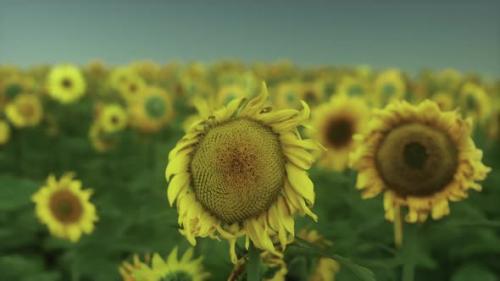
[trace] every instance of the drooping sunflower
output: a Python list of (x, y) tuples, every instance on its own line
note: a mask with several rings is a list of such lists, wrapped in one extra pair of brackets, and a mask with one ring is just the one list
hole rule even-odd
[(128, 117), (126, 112), (124, 108), (117, 104), (107, 104), (103, 108), (99, 110), (97, 122), (102, 129), (104, 133), (115, 133), (124, 129), (127, 125), (127, 121)]
[(15, 97), (14, 100), (7, 104), (5, 111), (7, 117), (14, 126), (19, 128), (30, 127), (38, 125), (42, 119), (43, 115), (43, 108), (39, 98), (35, 95), (31, 94), (20, 94)]
[(491, 100), (484, 88), (474, 83), (469, 82), (463, 85), (460, 91), (460, 95), (459, 100), (460, 106), (463, 112), (466, 116), (471, 117), (476, 121), (482, 124), (489, 118), (492, 110)]
[(389, 69), (378, 74), (374, 82), (374, 103), (378, 105), (384, 105), (390, 101), (404, 99), (406, 92), (406, 83), (400, 71), (396, 69)]
[(311, 135), (327, 149), (321, 152), (321, 156), (318, 163), (320, 166), (338, 171), (342, 171), (348, 166), (349, 154), (356, 148), (356, 143), (353, 139), (354, 135), (362, 132), (366, 127), (370, 111), (363, 99), (359, 98), (350, 97), (346, 95), (337, 95), (331, 97), (330, 101), (318, 106), (312, 115), (312, 130)]
[(182, 281), (186, 280), (193, 281), (202, 281), (207, 279), (211, 275), (204, 270), (202, 264), (203, 258), (201, 257), (193, 260), (193, 249), (191, 248), (186, 251), (180, 259), (178, 257), (178, 251), (175, 247), (166, 259), (164, 259), (157, 253), (153, 254), (152, 258), (147, 257), (143, 263), (137, 256), (134, 257), (134, 261), (132, 264), (125, 262), (120, 266), (119, 271), (124, 281)]
[(310, 115), (309, 107), (302, 101), (303, 110), (286, 109), (275, 111), (266, 106), (268, 92), (264, 83), (260, 94), (248, 101), (244, 99), (237, 99), (213, 113), (210, 117), (192, 126), (169, 154), (169, 161), (166, 171), (166, 178), (169, 183), (167, 194), (170, 205), (176, 203), (179, 215), (178, 220), (182, 233), (192, 245), (196, 244), (196, 237), (222, 237), (230, 242), (230, 255), (233, 263), (237, 263), (235, 248), (238, 237), (246, 237), (246, 248), (251, 242), (258, 248), (273, 252), (277, 252), (273, 243), (278, 241), (283, 249), (294, 237), (294, 214), (306, 214), (316, 220), (316, 216), (310, 209), (314, 202), (315, 196), (313, 185), (306, 172), (311, 166), (314, 159), (310, 152), (318, 148), (314, 141), (301, 139), (297, 127), (306, 122)]
[(148, 87), (140, 96), (137, 100), (129, 103), (130, 122), (132, 126), (143, 132), (149, 133), (156, 132), (165, 126), (172, 119), (174, 115), (172, 101), (170, 95), (163, 89), (155, 87)]
[(37, 216), (41, 222), (47, 226), (52, 235), (75, 242), (78, 241), (83, 233), (89, 234), (93, 231), (95, 222), (98, 220), (94, 206), (90, 201), (90, 197), (93, 192), (89, 189), (83, 190), (81, 181), (74, 179), (74, 174), (70, 173), (65, 173), (58, 181), (54, 175), (50, 175), (47, 180), (45, 185), (41, 187), (39, 191), (32, 196), (32, 200), (36, 205), (35, 211)]
[(1, 119), (0, 120), (0, 145), (4, 145), (5, 144), (9, 141), (10, 137), (11, 131), (9, 124), (5, 121)]
[(49, 73), (47, 79), (47, 86), (48, 94), (54, 99), (61, 103), (66, 104), (72, 103), (78, 100), (85, 94), (86, 90), (86, 82), (79, 68), (73, 65), (59, 65), (52, 68)]
[(385, 109), (376, 111), (372, 120), (368, 132), (355, 138), (361, 143), (352, 158), (353, 167), (358, 171), (356, 187), (361, 190), (364, 198), (370, 198), (384, 192), (385, 218), (391, 221), (395, 219), (395, 211), (399, 212), (399, 206), (409, 207), (406, 218), (408, 222), (424, 222), (430, 214), (434, 220), (449, 214), (449, 201), (459, 201), (466, 198), (468, 189), (481, 190), (481, 186), (476, 182), (484, 179), (490, 170), (481, 162), (482, 156), (481, 150), (477, 149), (471, 137), (471, 119), (463, 120), (456, 111), (442, 112), (436, 103), (427, 100), (417, 105), (412, 105), (403, 101), (390, 103)]

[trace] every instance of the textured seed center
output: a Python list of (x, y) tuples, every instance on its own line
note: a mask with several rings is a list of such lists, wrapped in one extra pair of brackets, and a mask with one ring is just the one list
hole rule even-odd
[(76, 222), (79, 220), (83, 212), (83, 207), (80, 201), (72, 192), (66, 190), (62, 190), (54, 193), (51, 197), (49, 203), (50, 210), (57, 219), (64, 224), (68, 224)]
[(387, 187), (402, 196), (429, 196), (444, 189), (448, 183), (452, 180), (458, 165), (458, 153), (455, 144), (446, 133), (428, 125), (416, 123), (410, 123), (395, 128), (387, 134), (382, 141), (376, 154), (376, 162), (377, 168)]
[(219, 125), (210, 129), (199, 143), (195, 152), (190, 166), (195, 194), (203, 206), (218, 218), (227, 223), (241, 222), (251, 217), (256, 216), (267, 210), (276, 199), (283, 185), (285, 175), (284, 158), (278, 136), (267, 127), (255, 121), (246, 119), (237, 119)]
[(327, 142), (330, 146), (338, 148), (343, 147), (350, 144), (351, 142), (354, 130), (352, 122), (350, 119), (342, 117), (343, 118), (334, 118), (330, 120), (326, 127), (325, 133)]

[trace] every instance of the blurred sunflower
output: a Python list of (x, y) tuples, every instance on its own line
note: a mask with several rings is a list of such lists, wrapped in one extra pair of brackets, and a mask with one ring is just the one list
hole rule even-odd
[(129, 102), (130, 124), (141, 131), (148, 133), (157, 132), (167, 124), (174, 116), (172, 103), (170, 95), (164, 89), (153, 87), (149, 87), (133, 102)]
[(339, 84), (337, 88), (337, 95), (346, 95), (352, 97), (354, 97), (363, 98), (367, 96), (369, 91), (368, 85), (362, 80), (353, 76), (348, 75), (350, 76), (345, 76), (341, 79)]
[(480, 123), (484, 123), (490, 116), (492, 110), (491, 99), (487, 94), (484, 88), (474, 83), (468, 82), (461, 87), (459, 100), (460, 106), (463, 112), (466, 116), (471, 117), (476, 121)]
[(24, 75), (17, 72), (10, 75), (5, 78), (1, 79), (0, 84), (0, 106), (8, 102), (13, 99), (18, 95), (22, 93), (31, 93), (35, 88), (35, 83), (34, 79), (27, 75)]
[(78, 100), (85, 94), (86, 88), (86, 82), (81, 72), (76, 66), (72, 65), (59, 65), (52, 68), (49, 73), (47, 79), (47, 89), (50, 96), (61, 103), (66, 104), (72, 103)]
[(314, 107), (320, 103), (324, 101), (325, 95), (325, 87), (324, 83), (320, 80), (314, 80), (316, 81), (307, 82), (303, 82), (300, 89), (298, 99), (298, 101), (303, 100), (309, 105), (312, 107)]
[(378, 105), (383, 105), (391, 101), (396, 100), (400, 100), (405, 98), (406, 90), (406, 83), (400, 71), (396, 69), (389, 69), (378, 74), (374, 82), (374, 91), (375, 97), (374, 103)]
[(476, 148), (471, 136), (471, 121), (461, 119), (457, 112), (442, 112), (436, 103), (427, 100), (415, 106), (403, 101), (390, 103), (384, 110), (377, 110), (366, 134), (357, 137), (360, 144), (352, 158), (353, 167), (358, 170), (356, 187), (361, 190), (364, 198), (371, 198), (384, 191), (384, 206), (386, 218), (391, 221), (395, 219), (395, 211), (399, 213), (399, 206), (406, 206), (410, 209), (405, 219), (409, 222), (424, 222), (430, 213), (433, 219), (438, 219), (450, 213), (448, 201), (460, 201), (467, 197), (468, 189), (481, 190), (481, 186), (476, 182), (485, 178), (490, 169), (481, 163), (482, 151)]
[(5, 144), (9, 141), (10, 137), (11, 131), (9, 124), (5, 121), (1, 119), (0, 120), (0, 145), (4, 145)]
[(132, 75), (128, 77), (127, 78), (127, 79), (122, 81), (118, 86), (118, 91), (120, 95), (121, 95), (123, 99), (132, 103), (139, 99), (141, 94), (147, 89), (147, 86), (144, 80), (140, 77), (136, 75)]
[(272, 97), (277, 108), (284, 108), (295, 107), (300, 105), (300, 98), (299, 98), (301, 90), (301, 83), (297, 81), (289, 81), (285, 82), (281, 82), (273, 89), (273, 93)]
[(266, 105), (268, 93), (264, 83), (260, 95), (248, 101), (244, 99), (233, 100), (226, 106), (216, 111), (208, 118), (192, 126), (169, 154), (169, 162), (166, 169), (166, 178), (169, 183), (167, 194), (170, 205), (177, 203), (181, 232), (192, 245), (196, 244), (195, 237), (222, 237), (230, 242), (230, 256), (233, 263), (238, 262), (235, 250), (237, 238), (245, 236), (247, 249), (250, 241), (258, 248), (277, 253), (273, 242), (276, 237), (283, 249), (294, 237), (294, 217), (296, 213), (308, 215), (316, 220), (316, 216), (310, 209), (314, 202), (315, 196), (313, 185), (306, 171), (313, 163), (312, 151), (317, 149), (316, 143), (311, 140), (302, 140), (296, 129), (309, 118), (309, 107), (304, 102), (302, 111), (288, 109), (273, 111)]
[(9, 120), (14, 126), (19, 128), (30, 127), (38, 125), (42, 119), (43, 115), (43, 108), (39, 98), (32, 94), (20, 94), (15, 97), (14, 100), (7, 104), (5, 111), (6, 115)]
[(230, 85), (222, 86), (217, 93), (217, 99), (216, 97), (217, 103), (216, 101), (217, 106), (220, 106), (227, 105), (231, 100), (245, 97), (247, 94), (247, 92), (244, 87), (241, 86), (237, 84), (232, 84)]
[(356, 146), (356, 142), (352, 140), (354, 135), (363, 132), (369, 117), (370, 110), (362, 98), (352, 98), (346, 95), (337, 95), (331, 97), (330, 101), (318, 106), (312, 115), (312, 129), (311, 136), (326, 148), (322, 153), (318, 163), (320, 166), (338, 171), (342, 171), (347, 167), (349, 159), (349, 155)]
[(200, 281), (207, 280), (210, 274), (204, 271), (202, 263), (203, 258), (201, 257), (193, 260), (193, 249), (188, 249), (179, 260), (178, 255), (178, 251), (176, 247), (165, 260), (157, 253), (153, 254), (150, 262), (148, 256), (144, 262), (140, 261), (137, 256), (134, 257), (134, 261), (132, 264), (125, 262), (120, 266), (119, 271), (124, 281), (162, 281), (166, 280), (171, 281)]
[(127, 121), (128, 117), (126, 112), (124, 108), (117, 104), (110, 104), (104, 106), (100, 111), (98, 117), (98, 121), (99, 125), (105, 133), (114, 133), (123, 130), (127, 125)]
[(94, 223), (98, 220), (94, 205), (89, 201), (92, 191), (88, 189), (83, 191), (81, 181), (74, 179), (73, 173), (65, 173), (58, 182), (54, 175), (50, 175), (47, 180), (45, 185), (41, 187), (39, 191), (32, 196), (32, 200), (36, 205), (36, 215), (42, 223), (47, 225), (51, 234), (57, 237), (70, 240), (72, 242), (78, 241), (83, 233), (91, 233), (94, 228)]
[(89, 130), (88, 137), (92, 146), (96, 151), (101, 152), (105, 152), (111, 149), (115, 145), (117, 141), (116, 137), (111, 134), (105, 132), (102, 127), (99, 123), (94, 123), (90, 126)]
[(431, 99), (437, 104), (441, 111), (449, 111), (453, 110), (455, 106), (455, 102), (453, 96), (447, 92), (441, 91), (439, 91), (432, 96)]

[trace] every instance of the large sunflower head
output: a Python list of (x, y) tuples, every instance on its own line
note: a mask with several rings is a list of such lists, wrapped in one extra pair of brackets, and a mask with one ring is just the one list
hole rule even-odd
[(95, 222), (97, 221), (97, 217), (95, 207), (90, 201), (90, 197), (92, 193), (91, 189), (83, 190), (81, 181), (74, 179), (73, 173), (67, 173), (58, 180), (51, 174), (43, 187), (31, 197), (36, 205), (36, 214), (40, 221), (48, 227), (52, 235), (75, 242), (78, 241), (83, 233), (89, 234), (93, 231)]
[(79, 68), (73, 65), (59, 65), (52, 68), (49, 73), (47, 79), (47, 89), (50, 96), (61, 103), (65, 104), (72, 103), (78, 100), (85, 94), (86, 88), (86, 82)]
[(336, 95), (331, 98), (329, 102), (319, 105), (313, 113), (312, 127), (313, 129), (312, 136), (326, 148), (322, 153), (319, 164), (324, 167), (340, 171), (346, 168), (348, 163), (349, 155), (355, 147), (356, 143), (353, 139), (354, 135), (360, 133), (365, 129), (369, 114), (369, 108), (361, 98), (352, 98), (345, 95)]
[(6, 107), (5, 112), (7, 117), (14, 126), (20, 128), (26, 127), (30, 127), (38, 125), (42, 119), (43, 115), (43, 108), (39, 98), (35, 95), (31, 94), (20, 94), (13, 99)]
[(459, 100), (461, 109), (463, 113), (472, 118), (476, 121), (482, 123), (487, 120), (490, 116), (492, 109), (492, 103), (490, 98), (486, 92), (484, 88), (474, 83), (465, 83), (461, 89)]
[(169, 184), (167, 192), (169, 204), (177, 204), (181, 231), (192, 244), (196, 243), (195, 237), (222, 237), (229, 240), (232, 261), (236, 262), (235, 246), (237, 238), (244, 236), (258, 248), (275, 252), (274, 237), (284, 247), (294, 236), (294, 217), (296, 213), (307, 214), (316, 219), (310, 208), (314, 202), (313, 184), (306, 171), (312, 164), (311, 150), (315, 150), (317, 146), (314, 141), (301, 139), (297, 128), (309, 118), (309, 108), (304, 102), (302, 111), (291, 109), (274, 111), (266, 105), (268, 94), (264, 84), (259, 96), (249, 100), (235, 99), (205, 119), (192, 126), (169, 154), (169, 161), (166, 171), (166, 177)]
[(358, 170), (357, 186), (362, 192), (364, 198), (370, 198), (384, 191), (384, 205), (387, 220), (394, 220), (394, 210), (400, 206), (407, 206), (409, 210), (406, 220), (410, 222), (424, 221), (430, 213), (433, 219), (438, 219), (449, 213), (448, 201), (458, 201), (466, 198), (468, 189), (480, 190), (481, 186), (476, 182), (485, 178), (490, 169), (481, 162), (482, 152), (476, 148), (471, 136), (471, 121), (462, 119), (457, 112), (442, 112), (436, 103), (427, 100), (415, 106), (405, 102), (393, 102), (384, 109), (376, 112), (367, 132), (358, 138), (360, 145), (353, 157), (353, 167)]
[(153, 254), (151, 259), (148, 255), (143, 263), (136, 255), (134, 258), (133, 263), (124, 262), (119, 269), (121, 275), (124, 281), (202, 281), (207, 279), (211, 275), (204, 271), (202, 263), (203, 258), (201, 257), (193, 260), (193, 249), (188, 249), (179, 260), (177, 247), (173, 250), (165, 260), (157, 253)]
[(144, 132), (156, 132), (165, 126), (174, 116), (172, 103), (170, 95), (164, 89), (153, 87), (147, 87), (137, 100), (129, 103), (130, 117), (131, 125)]
[(9, 141), (10, 137), (11, 131), (9, 124), (5, 121), (1, 119), (0, 120), (0, 145), (4, 145), (5, 144)]

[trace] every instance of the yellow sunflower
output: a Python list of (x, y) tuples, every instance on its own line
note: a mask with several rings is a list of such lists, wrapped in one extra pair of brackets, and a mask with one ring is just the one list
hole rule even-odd
[(384, 206), (386, 219), (393, 221), (395, 217), (399, 220), (399, 208), (404, 205), (409, 209), (406, 218), (408, 222), (424, 222), (430, 214), (433, 219), (438, 219), (450, 213), (448, 201), (459, 201), (466, 198), (468, 189), (481, 190), (481, 186), (476, 181), (484, 180), (490, 169), (481, 163), (482, 151), (476, 148), (471, 136), (471, 121), (462, 119), (457, 112), (442, 112), (436, 103), (427, 100), (417, 105), (412, 105), (406, 102), (393, 102), (384, 109), (376, 111), (366, 134), (356, 137), (360, 144), (352, 158), (353, 167), (358, 170), (356, 187), (361, 190), (364, 198), (370, 198), (384, 192)]
[(89, 201), (92, 193), (91, 189), (83, 190), (81, 181), (74, 179), (73, 173), (65, 173), (58, 181), (53, 174), (49, 176), (44, 186), (31, 197), (36, 206), (36, 215), (42, 223), (47, 225), (51, 234), (57, 237), (70, 240), (72, 242), (78, 241), (83, 233), (90, 234), (94, 228), (94, 223), (98, 220), (94, 205)]
[(374, 92), (375, 104), (382, 105), (394, 100), (404, 99), (406, 92), (406, 83), (400, 71), (396, 69), (389, 69), (378, 74), (374, 82)]
[(59, 65), (52, 68), (49, 73), (47, 78), (47, 82), (48, 92), (51, 97), (61, 103), (66, 104), (72, 103), (78, 100), (85, 94), (86, 88), (86, 82), (80, 70), (76, 66), (72, 65)]
[(105, 106), (99, 110), (98, 119), (97, 121), (105, 133), (114, 133), (123, 130), (127, 125), (127, 121), (128, 117), (126, 112), (124, 108), (117, 104), (110, 104)]
[(352, 97), (364, 98), (368, 95), (369, 89), (368, 85), (365, 82), (365, 81), (356, 77), (352, 76), (348, 75), (350, 76), (345, 76), (341, 79), (337, 89), (337, 95), (346, 95)]
[(325, 93), (324, 94), (325, 89), (325, 85), (321, 80), (317, 80), (315, 81), (307, 82), (303, 82), (300, 89), (298, 99), (299, 97), (299, 101), (304, 100), (309, 106), (314, 107), (320, 103), (324, 101)]
[(105, 152), (109, 150), (114, 147), (117, 141), (117, 137), (113, 135), (105, 132), (100, 124), (95, 122), (90, 126), (88, 135), (90, 142), (95, 150), (99, 152)]
[(274, 102), (279, 109), (284, 108), (295, 107), (300, 105), (300, 98), (299, 98), (301, 90), (301, 83), (298, 81), (289, 81), (287, 82), (282, 82), (278, 84), (274, 88), (272, 92), (273, 94), (273, 98)]
[(191, 248), (186, 251), (180, 259), (178, 257), (178, 251), (176, 247), (164, 260), (159, 254), (155, 253), (150, 260), (148, 257), (145, 262), (140, 261), (136, 256), (134, 259), (134, 263), (132, 264), (125, 262), (119, 269), (121, 275), (124, 281), (172, 281), (181, 280), (200, 281), (207, 280), (210, 274), (204, 271), (202, 263), (203, 258), (201, 257), (193, 260), (193, 249)]
[(173, 107), (170, 95), (164, 89), (153, 87), (148, 87), (140, 97), (136, 100), (129, 104), (130, 122), (132, 126), (143, 132), (150, 133), (159, 131), (162, 128), (173, 118)]
[(7, 104), (5, 111), (7, 117), (14, 126), (20, 128), (26, 127), (30, 127), (38, 125), (42, 119), (43, 115), (43, 108), (39, 98), (32, 94), (20, 94), (15, 97), (14, 100)]
[(490, 116), (492, 109), (491, 100), (484, 88), (474, 83), (469, 82), (463, 85), (460, 91), (460, 96), (459, 100), (461, 109), (466, 116), (471, 117), (476, 121), (482, 123), (486, 121)]
[(431, 99), (437, 104), (441, 111), (450, 111), (454, 109), (455, 107), (455, 102), (453, 96), (447, 92), (441, 91), (439, 91), (433, 95)]
[(329, 102), (319, 105), (312, 115), (312, 131), (311, 135), (327, 149), (323, 151), (318, 163), (320, 166), (338, 171), (344, 170), (348, 166), (349, 154), (356, 148), (356, 143), (353, 139), (353, 135), (363, 132), (369, 117), (370, 110), (363, 99), (350, 97), (346, 95), (332, 96)]
[(35, 87), (35, 83), (34, 79), (27, 75), (25, 75), (16, 72), (16, 73), (10, 75), (0, 81), (0, 106), (13, 99), (18, 95), (22, 93), (31, 93)]
[(4, 145), (5, 144), (9, 141), (10, 137), (11, 131), (10, 127), (7, 122), (1, 119), (0, 120), (0, 145)]
[(195, 237), (222, 237), (230, 242), (230, 255), (233, 263), (237, 262), (235, 247), (238, 237), (245, 237), (247, 249), (250, 241), (258, 248), (277, 253), (273, 242), (278, 241), (283, 249), (294, 237), (294, 217), (296, 213), (308, 215), (316, 220), (316, 216), (310, 209), (314, 202), (315, 196), (313, 185), (306, 171), (313, 163), (312, 151), (318, 148), (314, 141), (301, 139), (297, 127), (306, 122), (310, 115), (309, 107), (302, 101), (303, 110), (286, 109), (275, 111), (265, 105), (269, 94), (264, 83), (261, 92), (258, 96), (248, 101), (244, 99), (233, 100), (226, 106), (216, 111), (208, 118), (192, 126), (169, 154), (169, 162), (166, 169), (166, 178), (169, 183), (167, 194), (170, 205), (176, 203), (179, 215), (178, 220), (182, 233), (192, 245), (196, 244)]
[(217, 106), (221, 106), (226, 105), (232, 100), (234, 99), (246, 97), (247, 93), (247, 92), (244, 87), (237, 84), (232, 84), (230, 85), (222, 86), (219, 90), (217, 94), (216, 102)]

